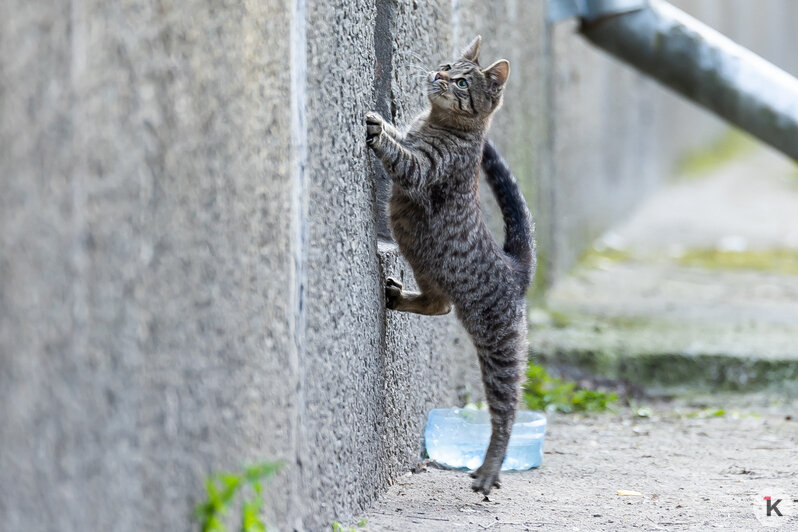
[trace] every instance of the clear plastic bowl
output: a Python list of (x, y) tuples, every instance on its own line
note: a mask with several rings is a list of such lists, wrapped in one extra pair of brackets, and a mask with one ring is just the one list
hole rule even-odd
[[(489, 412), (482, 410), (454, 408), (432, 410), (429, 414), (425, 432), (425, 441), (427, 453), (430, 459), (444, 466), (455, 468), (476, 469), (482, 464), (489, 441), (491, 430)], [(546, 425), (546, 417), (542, 413), (522, 410), (517, 413), (502, 470), (525, 470), (537, 467), (541, 464), (543, 456), (543, 447)]]

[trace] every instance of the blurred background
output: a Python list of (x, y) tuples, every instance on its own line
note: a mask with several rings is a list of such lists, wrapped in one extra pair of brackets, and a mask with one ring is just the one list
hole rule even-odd
[[(281, 530), (317, 529), (364, 509), (420, 456), (419, 438), (427, 410), (481, 398), (475, 353), (453, 316), (430, 318), (385, 312), (382, 279), (390, 274), (413, 288), (412, 273), (381, 227), (379, 176), (365, 146), (364, 114), (373, 109), (402, 126), (426, 106), (417, 71), (451, 57), (477, 34), (483, 35), (482, 62), (508, 58), (513, 71), (490, 134), (518, 177), (537, 223), (538, 273), (530, 298), (532, 355), (566, 375), (599, 375), (662, 391), (678, 384), (706, 391), (758, 389), (781, 394), (798, 380), (796, 325), (798, 321), (798, 175), (796, 165), (594, 48), (578, 34), (576, 20), (547, 24), (544, 1), (419, 0), (97, 1), (6, 0), (0, 27), (0, 511), (5, 530), (192, 530), (191, 510), (204, 498), (206, 476), (260, 460), (283, 464), (266, 489), (266, 521)], [(798, 74), (797, 5), (793, 0), (678, 0), (676, 5), (792, 74)], [(492, 198), (482, 197), (492, 224), (502, 233)]]

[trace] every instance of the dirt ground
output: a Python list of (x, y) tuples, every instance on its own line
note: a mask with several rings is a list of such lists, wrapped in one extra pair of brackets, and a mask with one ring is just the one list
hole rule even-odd
[[(588, 416), (562, 415), (550, 417), (542, 467), (526, 472), (505, 472), (502, 477), (502, 488), (491, 493), (488, 500), (470, 491), (468, 473), (431, 468), (401, 478), (364, 516), (367, 522), (361, 530), (386, 531), (515, 530), (756, 530), (778, 524), (782, 530), (798, 530), (798, 512), (792, 510), (793, 499), (798, 499), (798, 416), (793, 415), (794, 405), (774, 404), (767, 399), (747, 400), (750, 404), (718, 411), (718, 397), (708, 402), (662, 403), (652, 407), (624, 408), (618, 412)], [(764, 496), (771, 494), (792, 497), (778, 505), (784, 516), (766, 518)], [(618, 490), (635, 491), (642, 495), (620, 496)]]

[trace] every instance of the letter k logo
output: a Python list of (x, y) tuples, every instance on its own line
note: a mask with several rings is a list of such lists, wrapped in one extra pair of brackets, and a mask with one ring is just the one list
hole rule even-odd
[(765, 496), (764, 499), (767, 505), (766, 514), (769, 518), (774, 511), (778, 517), (783, 515), (778, 508), (778, 504), (783, 500), (778, 498), (774, 504), (770, 496)]

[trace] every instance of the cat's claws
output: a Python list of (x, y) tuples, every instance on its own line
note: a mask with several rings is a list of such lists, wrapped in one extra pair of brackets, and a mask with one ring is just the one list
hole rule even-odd
[(402, 296), (402, 290), (403, 286), (401, 282), (389, 277), (386, 280), (385, 290), (386, 302), (386, 307), (393, 310), (396, 309)]
[(374, 112), (368, 112), (365, 119), (366, 125), (366, 141), (369, 146), (373, 145), (382, 133), (383, 131), (383, 120), (381, 116)]
[(472, 490), (476, 492), (481, 492), (486, 496), (489, 494), (492, 488), (500, 488), (499, 473), (498, 469), (494, 471), (490, 471), (485, 468), (481, 467), (479, 469), (471, 473), (471, 477), (475, 479), (472, 485)]

